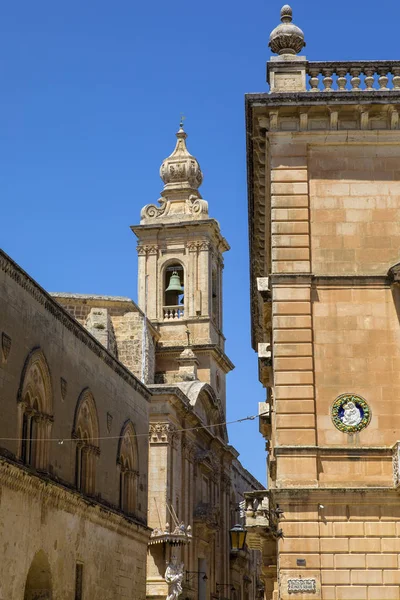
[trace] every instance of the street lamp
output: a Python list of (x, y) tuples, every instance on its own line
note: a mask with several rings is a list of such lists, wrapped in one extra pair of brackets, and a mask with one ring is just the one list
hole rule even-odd
[(247, 533), (245, 529), (239, 524), (236, 524), (229, 532), (230, 538), (231, 550), (236, 552), (244, 549)]

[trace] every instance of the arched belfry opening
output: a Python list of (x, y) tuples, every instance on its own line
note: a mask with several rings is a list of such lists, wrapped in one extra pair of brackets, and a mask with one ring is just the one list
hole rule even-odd
[(25, 586), (24, 600), (51, 600), (52, 598), (51, 571), (47, 556), (41, 549), (34, 557), (29, 570), (28, 573)]
[(164, 273), (164, 296), (163, 311), (164, 319), (179, 319), (184, 317), (184, 287), (185, 283), (184, 278), (184, 271), (183, 266), (179, 263), (166, 266)]

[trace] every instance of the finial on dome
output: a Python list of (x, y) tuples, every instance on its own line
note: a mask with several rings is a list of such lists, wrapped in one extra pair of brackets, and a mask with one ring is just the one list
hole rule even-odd
[(282, 23), (273, 30), (270, 36), (269, 46), (273, 52), (282, 55), (287, 54), (295, 55), (299, 53), (306, 44), (304, 40), (304, 34), (302, 30), (294, 24), (292, 22), (292, 8), (288, 5), (284, 5), (281, 10), (281, 19)]
[(293, 15), (292, 8), (288, 5), (284, 5), (281, 10), (280, 16), (281, 14), (281, 20), (283, 23), (288, 22), (292, 22), (292, 13)]

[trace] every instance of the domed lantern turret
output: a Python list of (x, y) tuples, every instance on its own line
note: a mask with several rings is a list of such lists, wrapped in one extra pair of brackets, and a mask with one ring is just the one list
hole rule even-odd
[(160, 169), (160, 176), (164, 184), (159, 201), (159, 206), (152, 204), (146, 205), (141, 212), (142, 223), (150, 222), (156, 219), (166, 221), (181, 220), (184, 215), (187, 220), (202, 219), (208, 216), (208, 203), (203, 199), (198, 189), (203, 182), (203, 175), (199, 163), (196, 158), (189, 153), (186, 144), (187, 135), (183, 128), (183, 123), (181, 120), (179, 129), (176, 134), (177, 140), (174, 150), (162, 163)]
[(160, 176), (164, 183), (163, 195), (167, 195), (168, 192), (175, 191), (189, 191), (200, 197), (198, 190), (203, 180), (203, 175), (199, 164), (196, 158), (189, 153), (186, 146), (187, 135), (183, 128), (183, 122), (181, 121), (179, 130), (176, 134), (177, 140), (175, 148), (171, 155), (164, 160), (160, 168)]

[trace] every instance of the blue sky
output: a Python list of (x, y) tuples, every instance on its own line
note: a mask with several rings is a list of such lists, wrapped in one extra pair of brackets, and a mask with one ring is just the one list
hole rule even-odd
[[(1, 247), (48, 290), (123, 295), (136, 299), (136, 243), (128, 225), (138, 223), (141, 206), (157, 201), (162, 186), (157, 172), (161, 162), (172, 151), (181, 111), (185, 114), (189, 149), (198, 159), (204, 172), (203, 197), (209, 202), (210, 214), (218, 219), (232, 249), (226, 256), (224, 306), (227, 352), (237, 367), (228, 379), (228, 419), (234, 419), (257, 413), (258, 402), (266, 398), (257, 377), (257, 359), (250, 345), (249, 284), (244, 109), (244, 93), (267, 91), (265, 76), (269, 33), (278, 23), (282, 0), (175, 2), (138, 2), (134, 0), (94, 1), (15, 0), (0, 5), (0, 163)], [(400, 59), (398, 43), (399, 2), (389, 1), (320, 2), (296, 0), (292, 2), (295, 22), (304, 30), (307, 44), (305, 53), (310, 60)], [(230, 442), (239, 450), (244, 466), (265, 483), (265, 455), (264, 444), (257, 421), (230, 426)]]

